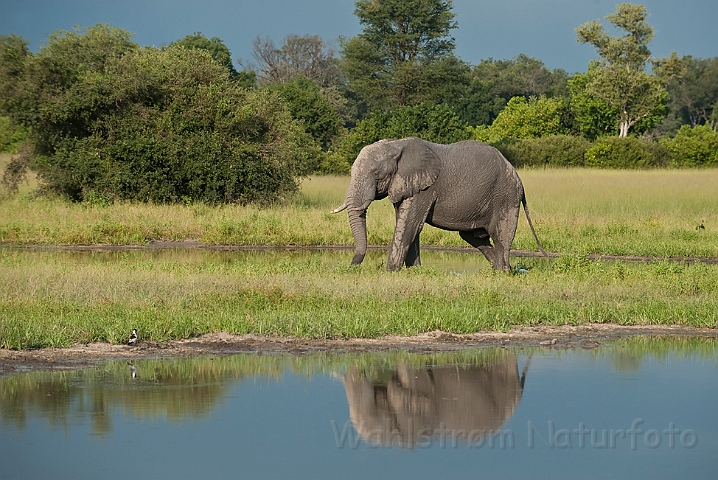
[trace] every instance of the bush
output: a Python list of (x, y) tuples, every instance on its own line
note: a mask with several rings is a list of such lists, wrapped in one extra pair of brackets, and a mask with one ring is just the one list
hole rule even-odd
[(401, 107), (389, 113), (378, 113), (358, 123), (341, 142), (337, 154), (351, 165), (363, 147), (382, 139), (391, 138), (397, 139), (415, 136), (431, 142), (448, 144), (471, 138), (471, 134), (466, 123), (460, 120), (452, 108), (445, 105), (420, 104), (415, 106)]
[(642, 140), (632, 137), (606, 137), (599, 140), (587, 150), (584, 156), (585, 165), (590, 167), (628, 169), (663, 167), (667, 165), (670, 160), (670, 154), (665, 147), (655, 142), (647, 140)]
[(503, 140), (493, 145), (516, 167), (567, 167), (584, 166), (584, 155), (591, 145), (589, 141), (581, 137), (574, 137), (566, 135), (557, 135), (540, 138), (522, 139), (513, 139)]
[(84, 138), (65, 137), (57, 144), (54, 155), (40, 165), (39, 174), (53, 190), (80, 201), (89, 192), (113, 198), (165, 203), (199, 201), (207, 203), (269, 201), (296, 190), (294, 178), (313, 169), (312, 159), (318, 156), (319, 151), (302, 151), (303, 146), (317, 146), (291, 118), (284, 102), (275, 94), (265, 91), (247, 91), (233, 85), (204, 51), (174, 47), (164, 50), (145, 50), (125, 58), (98, 89), (121, 93), (117, 80), (127, 84), (130, 76), (136, 75), (148, 84), (134, 86), (146, 90), (135, 98), (119, 98), (125, 109), (100, 116), (101, 126)]
[(568, 133), (563, 120), (567, 112), (567, 106), (564, 100), (557, 98), (549, 98), (542, 96), (538, 98), (532, 97), (528, 101), (523, 97), (513, 97), (490, 126), (478, 126), (473, 128), (473, 138), (480, 141), (492, 143), (498, 142), (504, 139), (517, 138), (535, 138), (554, 135), (560, 135)]
[(296, 76), (287, 82), (274, 84), (269, 87), (270, 90), (275, 91), (287, 102), (292, 116), (303, 123), (305, 131), (313, 137), (321, 146), (325, 150), (329, 148), (340, 134), (342, 129), (342, 121), (335, 110), (323, 94), (320, 87), (313, 81), (303, 76)]
[(17, 153), (20, 146), (27, 138), (28, 132), (26, 128), (14, 125), (8, 117), (0, 117), (0, 153)]
[(718, 133), (707, 126), (703, 125), (692, 128), (687, 125), (682, 125), (674, 138), (665, 140), (660, 143), (671, 152), (672, 158), (671, 165), (676, 166), (699, 167), (718, 166)]
[(197, 201), (209, 203), (232, 202), (270, 202), (296, 190), (296, 179), (315, 168), (320, 151), (316, 143), (291, 117), (286, 104), (276, 93), (243, 89), (230, 79), (228, 70), (203, 50), (172, 46), (164, 49), (140, 48), (130, 42), (125, 31), (100, 26), (91, 28), (83, 34), (65, 32), (51, 36), (50, 41), (29, 63), (24, 100), (36, 102), (30, 121), (33, 126), (31, 138), (35, 151), (33, 164), (46, 190), (77, 200), (100, 198), (147, 201), (162, 203)]

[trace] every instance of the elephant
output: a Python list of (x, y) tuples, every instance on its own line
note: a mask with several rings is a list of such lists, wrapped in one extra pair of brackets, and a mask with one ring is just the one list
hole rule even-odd
[(479, 365), (437, 365), (415, 366), (399, 363), (393, 368), (372, 370), (372, 378), (367, 377), (362, 370), (356, 367), (350, 367), (342, 378), (348, 403), (351, 422), (361, 439), (371, 444), (411, 448), (438, 435), (451, 436), (453, 441), (460, 440), (476, 444), (486, 437), (496, 434), (513, 414), (522, 398), (526, 376), (530, 363), (530, 357), (526, 361), (521, 375), (518, 369), (518, 359), (514, 353), (508, 353)]
[(355, 251), (351, 264), (359, 264), (363, 261), (367, 247), (366, 212), (372, 201), (388, 197), (395, 207), (396, 224), (386, 266), (389, 271), (420, 265), (419, 235), (425, 223), (444, 230), (458, 231), (462, 239), (481, 251), (495, 270), (510, 270), (509, 251), (515, 235), (521, 203), (540, 251), (547, 255), (534, 229), (527, 206), (523, 185), (515, 169), (496, 148), (477, 141), (469, 140), (447, 145), (433, 143), (414, 137), (401, 139), (384, 139), (364, 147), (352, 165), (350, 182), (344, 203), (330, 213), (338, 213), (346, 209), (355, 243)]

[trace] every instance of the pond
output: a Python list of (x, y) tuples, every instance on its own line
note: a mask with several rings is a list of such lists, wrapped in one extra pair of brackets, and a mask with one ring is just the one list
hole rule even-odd
[(282, 478), (648, 478), (714, 478), (718, 445), (718, 349), (713, 339), (634, 337), (588, 350), (482, 348), (422, 354), (397, 351), (357, 354), (317, 353), (300, 356), (244, 354), (222, 357), (203, 357), (109, 362), (78, 371), (30, 372), (0, 377), (0, 478)]

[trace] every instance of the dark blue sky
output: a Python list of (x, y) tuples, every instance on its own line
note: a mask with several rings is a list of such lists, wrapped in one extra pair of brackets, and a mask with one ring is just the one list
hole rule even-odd
[[(317, 34), (327, 41), (335, 40), (341, 35), (350, 37), (360, 33), (360, 26), (354, 14), (354, 0), (60, 0), (0, 0), (0, 34), (18, 34), (31, 42), (31, 49), (36, 50), (44, 43), (49, 33), (59, 29), (68, 30), (77, 25), (84, 27), (98, 23), (108, 23), (132, 32), (138, 44), (161, 46), (198, 31), (209, 37), (219, 36), (231, 50), (233, 58), (251, 60), (252, 42), (256, 36), (269, 36), (279, 45), (287, 34)], [(590, 59), (598, 58), (593, 47), (576, 43), (574, 29), (584, 22), (599, 19), (614, 11), (618, 0), (453, 0), (459, 26), (452, 34), (456, 39), (456, 54), (465, 61), (475, 64), (486, 58), (507, 59), (522, 53), (541, 60), (550, 68), (562, 68), (571, 73), (585, 70)], [(650, 25), (657, 30), (657, 38), (649, 45), (655, 57), (668, 56), (671, 51), (703, 58), (718, 56), (718, 0), (635, 0), (648, 8)]]

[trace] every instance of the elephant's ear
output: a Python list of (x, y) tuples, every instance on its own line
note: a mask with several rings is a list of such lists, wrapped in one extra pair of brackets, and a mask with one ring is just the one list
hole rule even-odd
[(397, 170), (391, 181), (388, 191), (388, 196), (392, 202), (396, 203), (416, 194), (432, 185), (438, 176), (440, 167), (440, 160), (434, 151), (429, 148), (423, 140), (412, 138), (403, 141), (404, 145), (398, 160)]

